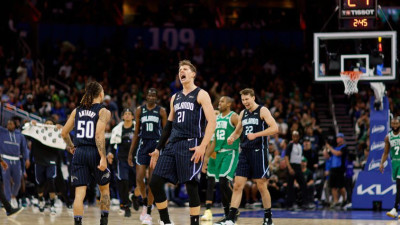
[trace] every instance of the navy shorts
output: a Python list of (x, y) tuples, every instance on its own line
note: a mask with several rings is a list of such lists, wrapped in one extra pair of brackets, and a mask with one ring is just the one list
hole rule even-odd
[(270, 172), (268, 162), (268, 149), (243, 149), (243, 147), (239, 155), (239, 159), (237, 167), (235, 176), (239, 176), (246, 177), (250, 179), (270, 178)]
[(150, 158), (149, 153), (151, 153), (154, 151), (158, 144), (159, 139), (140, 139), (138, 149), (137, 147), (136, 156), (136, 164), (139, 165), (144, 165), (149, 166), (151, 157)]
[(39, 185), (43, 185), (46, 181), (48, 179), (55, 179), (57, 176), (57, 168), (55, 164), (46, 166), (38, 164), (36, 164), (35, 163), (34, 168), (36, 183)]
[(118, 160), (117, 163), (115, 171), (115, 176), (116, 176), (118, 180), (136, 180), (136, 174), (135, 167), (130, 167), (127, 161)]
[(162, 151), (160, 155), (153, 173), (168, 180), (170, 182), (174, 184), (178, 182), (183, 183), (193, 180), (199, 181), (199, 173), (201, 170), (202, 165), (202, 161), (195, 163), (190, 159), (195, 152), (188, 149), (200, 145), (202, 139), (194, 138), (186, 139), (172, 143), (168, 143), (164, 150)]
[(87, 186), (93, 178), (95, 182), (100, 185), (105, 185), (110, 182), (111, 174), (110, 170), (108, 168), (104, 171), (102, 171), (97, 168), (99, 164), (100, 160), (100, 156), (98, 152), (97, 147), (93, 146), (79, 146), (76, 150), (72, 160), (71, 180), (72, 186)]

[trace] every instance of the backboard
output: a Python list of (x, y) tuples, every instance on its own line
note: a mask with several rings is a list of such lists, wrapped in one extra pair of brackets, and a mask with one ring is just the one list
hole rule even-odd
[(318, 82), (341, 81), (340, 73), (344, 71), (363, 71), (360, 80), (373, 81), (388, 81), (396, 79), (397, 68), (397, 33), (390, 31), (376, 31), (372, 32), (349, 32), (327, 33), (314, 33), (314, 79)]

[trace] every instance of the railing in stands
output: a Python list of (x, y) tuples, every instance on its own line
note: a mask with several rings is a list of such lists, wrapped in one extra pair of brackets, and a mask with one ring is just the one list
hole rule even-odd
[(336, 117), (335, 112), (335, 107), (332, 95), (331, 89), (330, 87), (328, 92), (329, 96), (329, 104), (332, 117), (333, 127), (334, 125), (335, 134), (338, 134), (339, 132), (339, 130)]
[(39, 122), (44, 122), (44, 119), (36, 115), (23, 110), (16, 107), (7, 103), (0, 103), (0, 125), (4, 127), (6, 127), (7, 123), (8, 120), (16, 116), (22, 119), (22, 121), (25, 120), (29, 121), (31, 120), (35, 120)]
[(45, 74), (45, 69), (43, 64), (41, 60), (37, 59), (36, 62), (36, 76), (40, 76), (40, 78), (43, 82), (44, 81), (45, 77), (44, 78)]
[(55, 84), (60, 86), (64, 89), (65, 89), (67, 95), (69, 95), (71, 91), (71, 88), (67, 85), (61, 82), (56, 79), (52, 78), (49, 78), (49, 82), (51, 83), (52, 82)]

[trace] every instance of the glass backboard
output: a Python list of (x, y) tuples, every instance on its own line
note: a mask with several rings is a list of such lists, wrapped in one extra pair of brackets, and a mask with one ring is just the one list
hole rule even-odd
[(352, 32), (330, 33), (314, 33), (314, 67), (315, 81), (321, 82), (330, 81), (341, 81), (340, 73), (344, 71), (361, 71), (362, 73), (360, 80), (377, 81), (388, 81), (396, 79), (397, 67), (397, 33), (386, 31), (376, 31), (372, 32)]

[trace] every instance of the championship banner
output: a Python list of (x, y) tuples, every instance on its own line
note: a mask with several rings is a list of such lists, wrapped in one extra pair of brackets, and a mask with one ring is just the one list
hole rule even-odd
[(384, 139), (389, 131), (389, 105), (387, 97), (383, 97), (383, 110), (376, 111), (374, 107), (374, 98), (371, 99), (370, 106), (370, 146), (368, 159), (363, 171), (360, 172), (353, 190), (352, 201), (352, 208), (359, 209), (372, 209), (374, 204), (379, 204), (384, 209), (392, 209), (396, 193), (396, 186), (391, 177), (391, 161), (389, 156), (384, 165), (385, 169), (383, 174), (379, 172), (379, 167), (385, 144)]
[(31, 123), (26, 123), (24, 124), (22, 134), (33, 138), (37, 140), (43, 144), (50, 147), (59, 149), (64, 150), (66, 149), (66, 144), (62, 138), (61, 135), (61, 130), (59, 129), (54, 125), (48, 125), (40, 123), (36, 123), (36, 125), (32, 125)]

